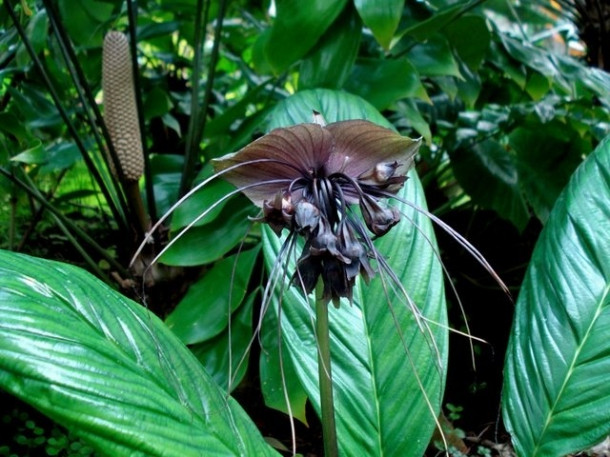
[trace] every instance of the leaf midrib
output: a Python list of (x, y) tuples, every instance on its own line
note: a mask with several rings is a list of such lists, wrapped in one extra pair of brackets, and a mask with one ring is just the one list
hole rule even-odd
[(605, 301), (610, 291), (610, 283), (606, 283), (605, 288), (600, 300), (599, 300), (595, 314), (589, 326), (575, 352), (562, 385), (557, 395), (554, 403), (548, 411), (544, 426), (539, 436), (540, 437), (534, 448), (532, 456), (534, 457), (539, 455), (538, 452), (545, 442), (543, 438), (550, 426), (555, 416), (553, 414), (557, 408), (559, 403), (562, 398), (570, 380), (574, 373), (576, 364), (582, 350), (589, 338), (593, 328), (603, 310)]

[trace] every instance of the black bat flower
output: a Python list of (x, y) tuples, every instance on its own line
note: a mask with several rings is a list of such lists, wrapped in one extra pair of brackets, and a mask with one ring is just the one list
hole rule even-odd
[[(215, 161), (216, 170), (223, 173), (223, 177), (240, 189), (262, 210), (261, 220), (269, 224), (277, 234), (287, 228), (291, 237), (302, 236), (306, 241), (291, 282), (307, 293), (312, 292), (321, 276), (324, 286), (324, 297), (337, 305), (341, 297), (351, 298), (355, 279), (359, 273), (367, 282), (374, 273), (368, 259), (376, 257), (369, 232), (376, 237), (386, 234), (400, 219), (399, 211), (383, 204), (382, 200), (395, 194), (403, 185), (420, 142), (365, 120), (351, 120), (325, 124), (319, 114), (314, 113), (315, 122), (276, 129), (235, 153), (227, 155)], [(360, 208), (361, 218), (353, 212), (356, 206)]]

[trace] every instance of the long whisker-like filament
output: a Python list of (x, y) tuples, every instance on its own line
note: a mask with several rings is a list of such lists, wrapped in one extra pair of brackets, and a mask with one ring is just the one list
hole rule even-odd
[[(236, 271), (239, 257), (242, 252), (245, 241), (253, 225), (252, 223), (251, 223), (247, 233), (242, 240), (237, 251), (233, 264), (231, 274), (230, 284), (227, 303), (227, 313), (228, 323), (227, 327), (228, 345), (228, 356), (229, 360), (228, 369), (228, 378), (227, 394), (230, 394), (235, 379), (233, 375), (232, 364), (233, 360), (232, 339), (232, 308), (233, 286), (236, 275)], [(242, 358), (249, 353), (249, 346), (244, 352)], [(240, 366), (239, 364), (234, 372), (238, 373)]]
[[(291, 233), (282, 245), (278, 254), (278, 261), (274, 263), (273, 267), (269, 273), (269, 278), (262, 292), (261, 305), (257, 322), (257, 324), (249, 341), (246, 350), (240, 359), (237, 365), (236, 372), (238, 372), (240, 367), (245, 361), (247, 355), (255, 340), (259, 339), (259, 344), (264, 352), (264, 348), (260, 336), (260, 332), (264, 316), (269, 306), (272, 296), (272, 292), (276, 287), (283, 270), (283, 261), (281, 260), (292, 248), (295, 236)], [(231, 384), (235, 381), (232, 378)]]
[(431, 414), (443, 441), (446, 450), (448, 447), (448, 443), (432, 402), (426, 391), (412, 355), (409, 346), (406, 341), (397, 316), (391, 303), (390, 295), (386, 281), (385, 274), (388, 274), (390, 280), (390, 286), (395, 294), (398, 296), (395, 287), (399, 289), (408, 304), (412, 314), (420, 326), (422, 334), (436, 354), (437, 358), (437, 371), (441, 377), (442, 365), (441, 354), (431, 329), (425, 320), (420, 320), (423, 316), (421, 312), (413, 301), (383, 257), (373, 248), (373, 254), (380, 266), (380, 278), (386, 299), (388, 304), (388, 308), (391, 315), (400, 340), (419, 388), (421, 392), (427, 407)]
[(431, 220), (459, 243), (466, 251), (470, 253), (475, 260), (491, 275), (494, 280), (509, 297), (511, 296), (509, 289), (485, 258), (477, 249), (460, 234), (446, 223), (430, 212), (407, 200), (390, 193), (384, 192), (382, 194), (389, 198), (395, 199), (419, 212), (427, 217)]
[(283, 302), (282, 298), (284, 294), (285, 281), (281, 281), (281, 289), (278, 298), (278, 310), (277, 314), (278, 322), (278, 352), (280, 371), (285, 404), (287, 409), (291, 433), (292, 450), (292, 454), (296, 456), (296, 430), (289, 395), (285, 374), (283, 358), (282, 339), (282, 327), (281, 323), (282, 317), (282, 306)]
[(422, 315), (422, 318), (427, 321), (440, 326), (450, 331), (458, 334), (465, 335), (469, 338), (469, 342), (473, 369), (476, 369), (475, 353), (474, 349), (473, 340), (484, 342), (484, 340), (475, 337), (471, 335), (470, 328), (466, 313), (463, 304), (455, 286), (451, 279), (446, 267), (435, 245), (430, 238), (413, 219), (403, 211), (401, 211), (401, 215), (406, 218), (424, 239), (431, 249), (434, 255), (438, 261), (447, 279), (453, 295), (455, 296), (464, 324), (466, 328), (466, 332), (461, 332), (451, 328), (451, 327), (436, 323)]
[[(291, 168), (294, 168), (289, 164), (273, 159), (258, 159), (236, 164), (217, 172), (196, 185), (171, 206), (156, 222), (146, 234), (144, 239), (138, 247), (131, 260), (129, 266), (132, 267), (136, 260), (146, 245), (152, 240), (152, 236), (156, 231), (180, 205), (198, 191), (214, 180), (229, 172), (242, 167), (258, 163), (273, 163), (285, 165)], [(200, 216), (198, 220), (206, 216)]]
[(279, 179), (275, 180), (270, 180), (247, 185), (234, 190), (228, 193), (211, 205), (186, 226), (180, 230), (156, 256), (151, 260), (144, 273), (143, 277), (151, 266), (155, 264), (171, 246), (175, 243), (203, 218), (205, 217), (221, 203), (246, 189), (284, 182), (291, 182), (287, 179)]

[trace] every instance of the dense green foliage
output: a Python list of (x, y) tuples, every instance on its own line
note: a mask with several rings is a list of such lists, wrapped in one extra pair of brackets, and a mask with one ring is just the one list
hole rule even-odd
[[(211, 160), (237, 150), (273, 128), (311, 121), (311, 110), (318, 110), (330, 121), (364, 118), (425, 141), (402, 197), (424, 209), (426, 192), (431, 212), (465, 226), (503, 227), (524, 246), (533, 246), (541, 226), (545, 227), (521, 288), (531, 249), (517, 259), (501, 258), (499, 272), (518, 299), (505, 370), (503, 418), (518, 455), (562, 455), (589, 447), (607, 435), (610, 395), (603, 380), (610, 360), (607, 338), (608, 291), (608, 141), (601, 143), (610, 130), (610, 75), (571, 53), (577, 40), (563, 13), (545, 2), (344, 0), (339, 1), (155, 0), (5, 0), (0, 9), (0, 186), (1, 248), (82, 265), (107, 285), (73, 267), (8, 252), (0, 252), (0, 387), (44, 412), (104, 455), (201, 455), (201, 449), (217, 449), (222, 456), (274, 454), (239, 405), (225, 393), (258, 380), (265, 404), (309, 423), (307, 404), (319, 413), (316, 348), (308, 302), (281, 280), (267, 303), (265, 285), (278, 278), (279, 238), (250, 220), (259, 212), (248, 201), (223, 180), (212, 180), (179, 204), (155, 232), (132, 268), (129, 263), (149, 227), (142, 227), (126, 184), (109, 172), (115, 153), (104, 124), (101, 84), (102, 39), (109, 29), (127, 32), (132, 46), (146, 169), (140, 191), (152, 225), (183, 196), (212, 175)], [(455, 318), (459, 297), (445, 293), (440, 256), (452, 250), (439, 235), (440, 250), (428, 220), (413, 207), (401, 204), (402, 222), (377, 242), (415, 306), (429, 319), (423, 327), (378, 277), (369, 285), (358, 282), (354, 303), (330, 310), (341, 455), (423, 455), (443, 406), (447, 372), (448, 326), (465, 331), (474, 309), (465, 302), (466, 322)], [(448, 271), (460, 294), (464, 283), (476, 283), (474, 296), (499, 287), (483, 272), (473, 273), (460, 257)], [(166, 324), (112, 289), (143, 300)], [(509, 322), (485, 322), (491, 333), (501, 334)], [(487, 307), (501, 306), (501, 290)], [(486, 346), (474, 343), (478, 355)]]

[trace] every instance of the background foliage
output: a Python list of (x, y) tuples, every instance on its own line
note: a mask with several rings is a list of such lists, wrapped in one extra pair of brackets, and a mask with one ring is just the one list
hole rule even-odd
[[(609, 53), (603, 2), (471, 0), (385, 1), (371, 0), (251, 2), (247, 0), (122, 1), (5, 0), (0, 9), (0, 186), (2, 190), (0, 243), (2, 248), (81, 265), (127, 296), (145, 301), (201, 363), (212, 385), (231, 390), (257, 420), (258, 429), (289, 444), (289, 436), (265, 423), (272, 413), (248, 401), (256, 391), (270, 407), (286, 409), (276, 355), (256, 352), (242, 360), (257, 322), (266, 262), (274, 262), (268, 234), (246, 221), (257, 212), (243, 197), (220, 201), (232, 188), (222, 181), (213, 181), (180, 205), (144, 251), (143, 260), (153, 259), (169, 241), (213, 204), (221, 202), (177, 240), (148, 275), (127, 266), (146, 228), (140, 227), (122, 183), (109, 173), (107, 161), (113, 150), (104, 127), (101, 87), (101, 44), (108, 29), (128, 32), (134, 53), (146, 168), (140, 189), (150, 219), (154, 222), (193, 186), (211, 175), (210, 159), (235, 151), (272, 127), (307, 120), (303, 110), (318, 106), (328, 119), (367, 118), (389, 123), (402, 134), (425, 139), (416, 167), (431, 211), (461, 232), (486, 255), (518, 299), (516, 309), (492, 281), (447, 234), (438, 233), (441, 254), (464, 307), (473, 334), (489, 342), (475, 345), (476, 371), (472, 367), (467, 339), (451, 335), (445, 398), (434, 406), (451, 405), (453, 426), (470, 432), (469, 440), (450, 427), (447, 433), (458, 452), (477, 454), (481, 434), (499, 415), (504, 353), (515, 313), (507, 363), (503, 412), (510, 434), (483, 434), (487, 444), (513, 440), (519, 455), (560, 455), (590, 447), (607, 433), (607, 418), (594, 415), (586, 425), (579, 418), (592, 412), (579, 409), (587, 400), (575, 393), (566, 400), (575, 413), (557, 417), (558, 429), (536, 434), (553, 415), (552, 396), (539, 403), (541, 423), (519, 417), (530, 409), (519, 402), (550, 392), (571, 392), (572, 373), (594, 383), (596, 370), (606, 371), (608, 345), (601, 341), (592, 363), (582, 354), (602, 331), (607, 299), (602, 291), (589, 301), (571, 292), (580, 288), (607, 290), (608, 269), (602, 237), (607, 205), (605, 142), (575, 176), (574, 172), (609, 132), (610, 100)], [(289, 344), (296, 336), (286, 336), (285, 370), (297, 373), (290, 398), (294, 416), (308, 423), (315, 443), (316, 419), (306, 400), (314, 401), (315, 387), (307, 387), (306, 363)], [(30, 290), (36, 297), (57, 279), (31, 260), (6, 254), (2, 261), (2, 286), (15, 293), (14, 268), (43, 284)], [(421, 414), (422, 442), (410, 449), (423, 453), (434, 425), (432, 415)], [(275, 314), (269, 313), (263, 329), (263, 347), (277, 343)], [(464, 330), (456, 298), (446, 294), (451, 327)], [(442, 292), (442, 281), (419, 260), (413, 268)], [(609, 410), (607, 392), (597, 392), (598, 411)], [(4, 378), (3, 388), (18, 395), (16, 378)], [(537, 273), (555, 255), (557, 271)], [(380, 393), (367, 391), (364, 401), (384, 401)], [(567, 315), (541, 327), (545, 315)], [(547, 231), (529, 264), (541, 228)], [(525, 349), (534, 336), (543, 350)], [(569, 322), (573, 338), (563, 340), (565, 322)], [(3, 330), (0, 349), (5, 350), (10, 335)], [(575, 361), (571, 370), (560, 369), (565, 358)], [(43, 410), (36, 397), (27, 393), (26, 400)], [(372, 343), (370, 361), (381, 360)], [(18, 355), (2, 369), (14, 370)], [(155, 333), (164, 327), (151, 317)], [(299, 450), (318, 452), (305, 442)], [(569, 268), (579, 272), (567, 278), (563, 273)], [(62, 423), (58, 412), (44, 410)], [(378, 427), (379, 437), (392, 428)], [(432, 389), (442, 389), (442, 378)]]

